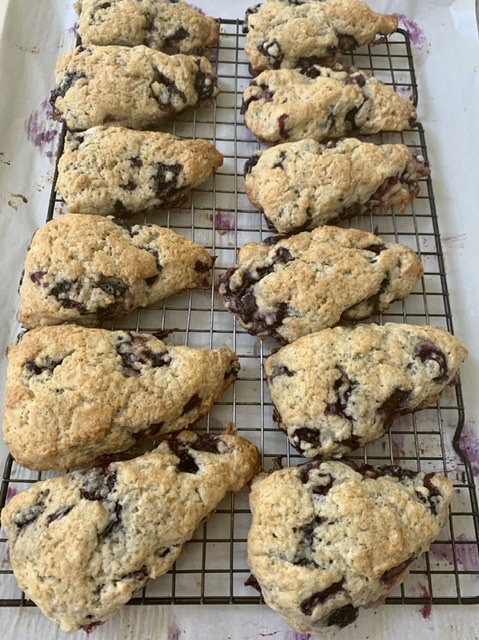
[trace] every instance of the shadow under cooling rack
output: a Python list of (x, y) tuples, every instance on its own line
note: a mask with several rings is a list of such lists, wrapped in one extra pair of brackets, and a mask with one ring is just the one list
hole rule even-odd
[[(141, 219), (167, 226), (206, 247), (217, 258), (211, 283), (128, 316), (114, 327), (147, 332), (176, 328), (167, 341), (191, 346), (214, 348), (227, 345), (238, 353), (242, 367), (239, 378), (199, 425), (199, 429), (221, 432), (231, 420), (240, 434), (252, 440), (262, 451), (264, 470), (271, 470), (275, 458), (282, 457), (284, 465), (296, 465), (302, 461), (273, 422), (271, 401), (261, 366), (275, 344), (270, 340), (262, 342), (243, 331), (225, 310), (214, 286), (220, 274), (235, 263), (236, 251), (247, 241), (260, 241), (270, 234), (262, 216), (251, 205), (244, 191), (243, 164), (261, 146), (245, 127), (240, 112), (242, 93), (251, 80), (245, 55), (241, 21), (222, 20), (220, 46), (206, 52), (217, 68), (221, 92), (213, 106), (180, 115), (167, 130), (185, 138), (207, 138), (224, 154), (224, 164), (214, 177), (193, 192), (182, 208), (158, 212)], [(479, 522), (477, 498), (471, 466), (460, 446), (464, 428), (464, 409), (460, 385), (446, 390), (437, 405), (397, 420), (387, 435), (353, 454), (354, 459), (372, 464), (400, 464), (416, 470), (444, 472), (454, 483), (455, 491), (450, 518), (431, 550), (415, 563), (407, 580), (386, 601), (394, 604), (479, 603)], [(249, 575), (246, 557), (246, 542), (250, 519), (247, 491), (225, 497), (213, 517), (200, 527), (171, 571), (146, 586), (129, 604), (204, 603), (261, 603), (261, 597), (245, 583)], [(424, 276), (407, 301), (396, 303), (372, 321), (439, 325), (452, 332), (453, 326), (432, 183), (430, 178), (422, 180), (420, 196), (403, 211), (380, 212), (349, 221), (351, 226), (377, 233), (387, 241), (401, 242), (415, 249), (424, 264)], [(394, 87), (396, 91), (418, 103), (418, 91), (408, 34), (401, 30), (374, 48), (363, 47), (349, 57), (349, 61)], [(0, 532), (0, 606), (32, 605), (18, 589), (9, 564), (5, 534)], [(5, 467), (0, 494), (0, 506), (35, 481), (53, 474), (36, 474), (17, 465), (10, 456)], [(419, 123), (402, 133), (379, 135), (372, 139), (378, 142), (402, 142), (428, 158), (424, 130)], [(62, 213), (64, 205), (53, 188), (47, 219)]]

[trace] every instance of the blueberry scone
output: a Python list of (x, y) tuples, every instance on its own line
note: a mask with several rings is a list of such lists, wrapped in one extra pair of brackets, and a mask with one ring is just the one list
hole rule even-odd
[(141, 440), (183, 429), (199, 420), (234, 381), (240, 368), (236, 354), (226, 347), (217, 350), (199, 349), (166, 344), (152, 335), (123, 331), (111, 331), (73, 326), (53, 326), (34, 329), (26, 333), (19, 342), (8, 349), (7, 384), (3, 425), (5, 442), (18, 463), (33, 469), (65, 469), (92, 463), (105, 455), (125, 451)]
[(265, 603), (282, 615), (287, 624), (299, 632), (314, 633), (338, 630), (356, 621), (359, 607), (370, 607), (382, 604), (388, 593), (405, 579), (414, 560), (428, 549), (446, 522), (453, 493), (453, 484), (440, 473), (422, 473), (395, 466), (375, 468), (369, 465), (358, 467), (352, 463), (312, 461), (298, 467), (279, 470), (267, 476), (258, 476), (252, 487), (250, 502), (253, 517), (248, 539), (248, 557), (251, 570), (260, 586)]
[(197, 435), (188, 431), (168, 437), (156, 450), (135, 459), (73, 472), (61, 477), (36, 483), (29, 490), (16, 495), (2, 511), (2, 524), (8, 535), (10, 561), (19, 586), (47, 617), (59, 624), (63, 631), (90, 630), (109, 618), (150, 580), (167, 572), (202, 521), (211, 514), (228, 491), (239, 491), (252, 477), (259, 468), (259, 453), (252, 443), (236, 435)]
[(72, 322), (92, 326), (126, 315), (133, 309), (146, 306), (188, 288), (197, 287), (212, 268), (214, 259), (204, 248), (168, 229), (151, 224), (128, 225), (124, 220), (92, 215), (63, 215), (49, 222), (35, 233), (26, 258), (20, 292), (21, 304), (19, 319), (28, 330), (37, 326)]
[(325, 226), (320, 228), (288, 237), (274, 236), (261, 243), (248, 243), (239, 250), (237, 266), (226, 271), (220, 278), (219, 291), (223, 297), (226, 308), (234, 314), (242, 326), (251, 334), (262, 338), (271, 336), (282, 342), (291, 342), (304, 335), (330, 327), (342, 320), (360, 320), (386, 309), (392, 302), (405, 299), (423, 274), (421, 262), (413, 250), (401, 244), (387, 244), (378, 236), (359, 230)]
[(182, 54), (170, 55), (152, 49), (142, 45), (132, 48), (117, 46), (92, 46), (87, 47), (81, 46), (59, 58), (56, 68), (56, 84), (51, 96), (54, 118), (65, 122), (68, 130), (81, 131), (99, 125), (112, 125), (143, 129), (153, 128), (186, 108), (209, 104), (217, 93), (216, 78), (209, 60), (204, 57), (187, 56)]
[(107, 2), (98, 2), (98, 0), (79, 0), (74, 5), (79, 16), (78, 31), (83, 44), (136, 46), (143, 45), (170, 53), (178, 53), (190, 54), (201, 48), (215, 45), (218, 41), (219, 33), (218, 24), (213, 17), (205, 16), (185, 2), (177, 0), (113, 0)]
[(70, 213), (81, 213), (125, 215), (155, 207), (179, 206), (185, 201), (187, 192), (207, 180), (223, 164), (223, 156), (210, 142), (201, 139), (187, 140), (166, 133), (134, 130), (121, 127), (109, 127), (99, 126), (80, 133), (70, 133), (66, 135), (64, 151), (59, 161), (56, 188), (66, 202)]
[(274, 408), (274, 416), (294, 447), (306, 457), (338, 457), (381, 437), (399, 415), (409, 413), (435, 403), (446, 386), (455, 384), (458, 369), (467, 356), (467, 351), (460, 341), (442, 328), (389, 323), (383, 326), (372, 324), (347, 328), (339, 327), (328, 329), (303, 337), (273, 354), (265, 361), (265, 371)]
[(320, 142), (353, 134), (371, 135), (383, 131), (401, 131), (409, 127), (416, 119), (416, 110), (412, 103), (400, 96), (390, 87), (352, 67), (347, 69), (340, 65), (335, 65), (334, 69), (316, 65), (300, 70), (283, 69), (276, 71), (263, 71), (244, 91), (242, 110), (247, 128), (260, 140), (271, 143), (289, 140), (293, 141), (310, 138)]
[(349, 52), (361, 45), (373, 44), (378, 37), (390, 34), (398, 29), (398, 20), (396, 16), (376, 13), (360, 0), (270, 0), (247, 9), (245, 51), (249, 58), (253, 72), (258, 72), (268, 69), (293, 68), (307, 64), (311, 64), (340, 52)]
[(281, 144), (263, 151), (256, 152), (246, 163), (244, 167), (246, 193), (253, 204), (264, 213), (269, 227), (278, 233), (292, 233), (313, 228), (365, 213), (377, 207), (386, 209), (398, 204), (404, 207), (419, 194), (418, 180), (428, 176), (430, 171), (422, 156), (402, 144), (391, 144), (377, 145), (350, 138), (322, 144), (310, 139)]

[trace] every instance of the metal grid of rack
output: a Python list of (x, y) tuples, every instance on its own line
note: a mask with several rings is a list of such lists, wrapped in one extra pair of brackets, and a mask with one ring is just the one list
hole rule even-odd
[[(262, 450), (264, 470), (272, 469), (277, 458), (282, 458), (284, 465), (296, 465), (302, 461), (273, 422), (271, 401), (261, 366), (276, 345), (271, 339), (262, 342), (243, 331), (224, 308), (214, 286), (221, 272), (235, 263), (236, 252), (245, 242), (262, 240), (270, 234), (262, 216), (250, 204), (244, 192), (243, 164), (261, 146), (244, 126), (240, 110), (243, 91), (251, 80), (244, 48), (241, 21), (221, 20), (220, 46), (205, 53), (216, 63), (221, 91), (213, 106), (178, 116), (167, 130), (184, 138), (207, 138), (222, 152), (226, 161), (215, 177), (193, 192), (184, 207), (147, 215), (145, 220), (166, 226), (204, 246), (217, 258), (211, 280), (197, 289), (135, 313), (114, 326), (144, 332), (175, 329), (167, 341), (188, 346), (215, 348), (226, 345), (238, 353), (242, 367), (238, 380), (199, 424), (199, 429), (221, 432), (231, 421), (239, 433), (253, 441)], [(454, 483), (455, 493), (449, 522), (430, 551), (414, 564), (407, 580), (386, 601), (393, 604), (479, 603), (479, 550), (479, 512), (471, 465), (460, 446), (464, 427), (464, 410), (460, 385), (446, 391), (437, 405), (397, 420), (388, 434), (350, 457), (373, 464), (401, 464), (413, 469), (444, 472)], [(225, 498), (212, 518), (202, 525), (170, 572), (149, 584), (129, 604), (204, 603), (258, 603), (262, 600), (252, 588), (244, 584), (249, 575), (246, 558), (246, 541), (250, 518), (246, 491)], [(372, 321), (438, 325), (453, 330), (445, 270), (431, 179), (422, 180), (420, 196), (402, 212), (396, 209), (351, 220), (349, 225), (379, 234), (387, 241), (402, 242), (417, 251), (424, 263), (425, 275), (406, 302), (396, 303)], [(372, 71), (380, 79), (417, 103), (418, 95), (412, 55), (407, 33), (401, 30), (374, 48), (364, 47), (349, 57), (349, 62), (366, 71)], [(31, 605), (17, 587), (9, 565), (5, 534), (0, 530), (0, 606)], [(36, 474), (18, 466), (10, 456), (5, 467), (0, 492), (0, 508), (11, 497), (39, 479), (53, 474)], [(401, 134), (382, 134), (372, 139), (378, 142), (403, 142), (428, 159), (423, 127), (418, 124)], [(64, 204), (55, 192), (55, 175), (47, 220), (62, 213)]]

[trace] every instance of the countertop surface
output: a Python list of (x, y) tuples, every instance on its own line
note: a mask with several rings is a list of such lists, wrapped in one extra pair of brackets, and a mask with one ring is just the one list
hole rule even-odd
[[(426, 133), (450, 295), (455, 332), (469, 348), (471, 354), (461, 372), (466, 412), (465, 446), (473, 460), (473, 469), (479, 473), (479, 398), (476, 389), (479, 338), (475, 330), (479, 312), (477, 289), (479, 258), (476, 243), (479, 232), (477, 205), (479, 198), (478, 174), (479, 52), (474, 0), (382, 0), (371, 1), (370, 5), (377, 10), (400, 14), (402, 26), (410, 31), (420, 94), (418, 113)], [(16, 320), (18, 268), (33, 231), (43, 223), (48, 202), (57, 135), (45, 121), (46, 100), (53, 81), (53, 72), (57, 56), (71, 47), (74, 41), (74, 15), (70, 2), (58, 0), (0, 0), (0, 134), (0, 259), (2, 267), (0, 290), (2, 329), (0, 333), (0, 353), (14, 339), (20, 328)], [(127, 607), (93, 633), (95, 639), (169, 640), (219, 638), (223, 640), (253, 640), (272, 637), (276, 640), (308, 640), (311, 636), (290, 631), (275, 612), (261, 605), (201, 606), (169, 606)], [(357, 622), (335, 636), (350, 640), (376, 640), (420, 637), (424, 640), (474, 640), (478, 638), (478, 606), (384, 606), (376, 610), (362, 611)], [(41, 639), (62, 639), (68, 637), (33, 607), (0, 609), (0, 637), (6, 640)], [(241, 18), (250, 2), (223, 3), (218, 0), (197, 0), (196, 5), (210, 15), (228, 18)], [(4, 397), (4, 358), (0, 365), (0, 400)], [(474, 570), (479, 597), (479, 564)], [(7, 457), (3, 443), (0, 449), (0, 463)], [(84, 638), (83, 631), (70, 637)]]

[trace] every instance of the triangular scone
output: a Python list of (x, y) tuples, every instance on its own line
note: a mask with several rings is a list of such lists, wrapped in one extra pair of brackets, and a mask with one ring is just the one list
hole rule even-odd
[(307, 457), (338, 457), (381, 437), (397, 417), (435, 403), (446, 386), (455, 383), (458, 369), (467, 356), (467, 350), (458, 339), (442, 328), (389, 323), (383, 326), (373, 324), (357, 326), (353, 328), (337, 327), (308, 335), (280, 349), (265, 361), (265, 371), (275, 411), (275, 418), (288, 435), (291, 444)]
[(359, 0), (269, 0), (251, 7), (247, 10), (245, 18), (245, 29), (247, 33), (245, 44), (245, 51), (249, 58), (253, 70), (257, 72), (267, 69), (295, 68), (312, 61), (329, 57), (337, 52), (349, 52), (359, 46), (373, 43), (378, 36), (389, 34), (397, 30), (398, 17), (374, 12), (366, 3)]
[(72, 322), (87, 325), (99, 325), (103, 322), (124, 316), (134, 309), (146, 306), (186, 289), (195, 287), (204, 280), (214, 263), (214, 259), (205, 248), (167, 229), (151, 224), (129, 225), (126, 221), (94, 215), (65, 215), (52, 220), (36, 232), (26, 257), (23, 280), (20, 287), (21, 306), (18, 318), (27, 329), (39, 326)]
[(305, 465), (276, 471), (255, 481), (249, 498), (253, 517), (248, 539), (248, 553), (250, 568), (260, 586), (265, 602), (282, 616), (293, 629), (306, 633), (317, 633), (347, 626), (357, 618), (357, 608), (380, 605), (389, 592), (407, 576), (411, 563), (427, 550), (445, 523), (453, 493), (452, 483), (439, 473), (419, 473), (395, 466), (375, 469), (368, 464), (358, 468), (352, 463), (313, 461)]
[(387, 209), (395, 205), (405, 206), (419, 194), (418, 180), (429, 175), (430, 171), (422, 156), (402, 144), (387, 144), (379, 145), (350, 138), (322, 145), (311, 139), (277, 145), (266, 150), (257, 152), (244, 164), (245, 184), (246, 192), (251, 202), (264, 213), (268, 226), (278, 233), (292, 233), (311, 229), (365, 213), (377, 207)]
[(80, 133), (70, 133), (66, 135), (64, 151), (59, 161), (56, 188), (66, 202), (70, 213), (87, 213), (105, 215), (125, 215), (156, 207), (179, 206), (186, 197), (186, 193), (209, 178), (223, 164), (223, 156), (210, 142), (200, 139), (186, 140), (167, 133), (148, 131), (136, 131), (122, 127), (107, 127), (99, 126)]
[(8, 536), (10, 561), (19, 586), (40, 608), (45, 615), (59, 624), (64, 631), (71, 632), (83, 627), (89, 629), (112, 616), (147, 580), (164, 574), (172, 565), (200, 523), (211, 514), (228, 491), (239, 491), (259, 469), (259, 452), (253, 444), (236, 435), (199, 435), (189, 432), (172, 435), (154, 451), (132, 460), (73, 472), (64, 476), (39, 482), (13, 498), (2, 512), (1, 519)]
[(134, 46), (144, 44), (152, 48), (169, 52), (192, 53), (200, 48), (213, 46), (218, 42), (219, 28), (217, 21), (212, 17), (204, 15), (186, 2), (175, 0), (144, 0), (133, 2), (129, 0), (113, 0), (101, 3), (96, 0), (77, 0), (73, 6), (79, 15), (78, 32), (83, 44)]
[(189, 107), (207, 106), (219, 92), (213, 67), (206, 57), (180, 54), (169, 55), (142, 45), (132, 47), (91, 45), (78, 47), (60, 57), (57, 62), (55, 74), (55, 86), (50, 99), (53, 109), (53, 118), (65, 122), (67, 129), (74, 131), (82, 131), (98, 125), (121, 126), (137, 129), (152, 129)]
[(199, 420), (234, 381), (240, 368), (236, 354), (226, 347), (216, 350), (200, 349), (166, 344), (149, 334), (85, 328), (71, 325), (40, 328), (27, 332), (17, 344), (11, 346), (8, 351), (7, 384), (3, 425), (5, 442), (19, 463), (33, 469), (65, 469), (92, 463), (104, 455), (127, 450), (139, 440), (183, 429)]
[(321, 142), (349, 135), (369, 135), (383, 131), (401, 131), (408, 128), (416, 118), (416, 110), (412, 103), (399, 95), (389, 86), (353, 67), (347, 69), (340, 64), (333, 69), (315, 65), (304, 70), (290, 69), (281, 69), (277, 71), (264, 71), (245, 89), (242, 109), (247, 127), (259, 140), (270, 143), (301, 140), (307, 138)]
[(249, 333), (263, 337), (271, 336), (284, 343), (293, 341), (307, 334), (322, 330), (347, 319), (364, 319), (387, 308), (392, 303), (406, 298), (423, 274), (422, 264), (413, 250), (404, 245), (384, 242), (380, 237), (364, 231), (328, 226), (323, 226), (312, 231), (289, 236), (273, 236), (260, 243), (246, 243), (238, 253), (238, 265), (226, 271), (220, 278), (219, 291), (223, 296), (226, 308), (236, 316), (240, 323)]

